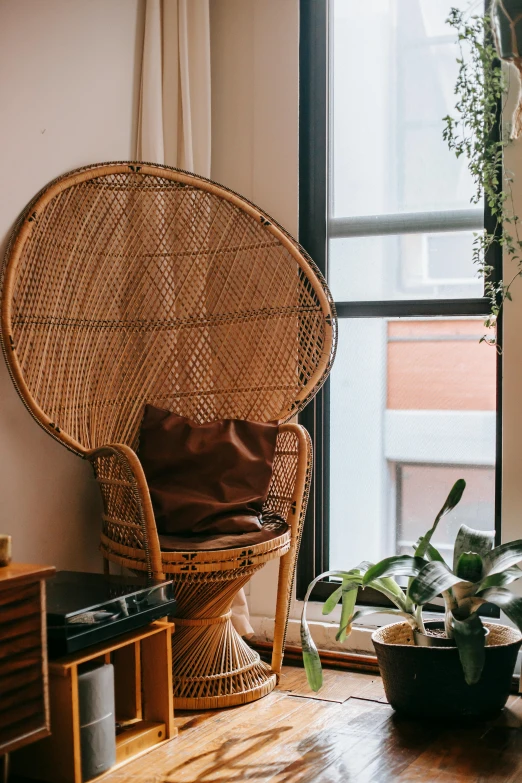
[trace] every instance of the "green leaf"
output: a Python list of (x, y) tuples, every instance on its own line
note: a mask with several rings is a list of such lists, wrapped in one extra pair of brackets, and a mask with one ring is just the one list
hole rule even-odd
[(354, 589), (353, 582), (346, 580), (342, 587), (342, 596), (343, 602), (339, 627), (336, 637), (337, 641), (343, 642), (351, 630), (351, 626), (356, 618), (369, 613), (374, 612), (393, 614), (398, 614), (406, 618), (413, 625), (415, 621), (413, 613), (404, 592), (393, 579), (382, 578), (372, 581), (368, 586), (380, 592), (395, 604), (397, 608), (379, 608), (363, 607), (354, 613), (357, 594), (357, 584)]
[(319, 691), (322, 685), (323, 680), (321, 663), (318, 651), (310, 633), (303, 609), (303, 614), (301, 620), (301, 639), (303, 662), (309, 686), (315, 692)]
[(455, 483), (449, 493), (447, 498), (439, 514), (442, 515), (448, 512), (454, 508), (459, 503), (466, 486), (466, 483), (464, 479), (458, 479)]
[[(351, 618), (349, 624), (351, 625), (363, 616), (375, 613), (383, 614), (398, 615), (405, 617), (411, 626), (414, 623), (412, 613), (405, 612), (395, 608), (372, 607), (368, 606), (366, 607), (362, 607), (355, 612)], [(340, 641), (341, 627), (336, 636), (336, 640)]]
[(373, 562), (367, 561), (363, 561), (354, 569), (352, 570), (357, 571), (358, 571), (362, 574), (363, 574), (371, 568), (374, 564)]
[(522, 569), (517, 566), (512, 566), (512, 567), (498, 573), (487, 576), (480, 583), (477, 588), (477, 595), (480, 591), (495, 587), (502, 587), (522, 577)]
[(442, 507), (436, 517), (432, 527), (428, 531), (420, 540), (419, 544), (415, 553), (415, 557), (424, 557), (427, 550), (428, 546), (441, 518), (455, 507), (459, 502), (466, 486), (465, 479), (458, 479), (453, 486), (448, 495)]
[(453, 614), (451, 618), (451, 626), (458, 651), (466, 682), (469, 685), (477, 683), (480, 678), (484, 666), (485, 654), (485, 630), (480, 619), (477, 614), (473, 614), (464, 620), (457, 619)]
[(343, 590), (358, 590), (358, 588), (362, 586), (362, 574), (356, 573), (346, 572), (341, 584), (329, 597), (325, 602), (322, 611), (323, 616), (331, 613), (337, 604), (342, 595)]
[(309, 585), (304, 599), (301, 620), (301, 627), (300, 631), (302, 648), (303, 662), (308, 682), (313, 691), (318, 691), (322, 685), (322, 668), (318, 652), (310, 632), (306, 618), (306, 612), (308, 600), (315, 585), (324, 578), (331, 576), (335, 576), (344, 578), (352, 576), (353, 572), (331, 570), (318, 575)]
[(514, 565), (522, 559), (522, 540), (517, 540), (499, 546), (494, 549), (483, 558), (484, 562), (484, 575), (496, 574)]
[(323, 605), (322, 614), (327, 615), (331, 613), (336, 606), (338, 602), (341, 597), (343, 584), (341, 584), (327, 599)]
[(366, 586), (375, 579), (393, 575), (416, 576), (426, 563), (425, 560), (419, 557), (413, 557), (406, 555), (394, 556), (384, 559), (375, 565), (366, 572), (363, 578), (363, 586)]
[(395, 604), (400, 610), (408, 611), (408, 602), (404, 591), (396, 582), (393, 578), (387, 577), (383, 577), (372, 581), (368, 586), (373, 588), (379, 591)]
[[(448, 612), (456, 605), (453, 596), (451, 587), (446, 590), (442, 591), (442, 597), (444, 601), (445, 609), (445, 623), (447, 623)], [(445, 560), (439, 551), (432, 544), (428, 544), (427, 550), (425, 555), (429, 561), (442, 563), (443, 565), (447, 565)], [(411, 579), (408, 587), (411, 587)], [(410, 601), (413, 600), (409, 596)]]
[(416, 578), (412, 580), (408, 588), (408, 596), (416, 603), (422, 605), (432, 600), (437, 596), (462, 580), (451, 572), (446, 564), (439, 561), (426, 563)]
[[(364, 571), (374, 566), (374, 564), (368, 561), (362, 561), (356, 568), (349, 572), (344, 572), (345, 576), (343, 583), (336, 588), (323, 605), (322, 614), (327, 615), (331, 613), (337, 604), (343, 593), (343, 589), (346, 591), (356, 589), (362, 585)], [(406, 611), (408, 610), (406, 597), (404, 592), (400, 586), (391, 578), (381, 578), (373, 581), (369, 586), (377, 590), (382, 593), (400, 609)]]
[(457, 562), (456, 572), (456, 576), (465, 581), (472, 582), (478, 582), (481, 578), (483, 570), (483, 563), (482, 558), (480, 555), (473, 552), (463, 552), (460, 556)]
[(472, 529), (465, 525), (461, 525), (455, 540), (453, 562), (453, 570), (457, 574), (457, 564), (461, 555), (466, 552), (472, 552), (478, 554), (483, 557), (491, 551), (494, 545), (494, 539), (495, 535), (494, 531), (481, 531)]
[(432, 544), (428, 544), (425, 556), (428, 560), (433, 561), (437, 561), (442, 563), (446, 562), (444, 558), (441, 554)]
[(482, 592), (481, 597), (491, 603), (493, 603), (501, 609), (507, 616), (522, 632), (522, 598), (514, 595), (508, 590), (504, 588), (492, 588)]
[(339, 627), (339, 631), (335, 638), (342, 643), (350, 631), (350, 627), (354, 611), (357, 594), (357, 589), (346, 589), (343, 586), (342, 595), (342, 605), (340, 622)]

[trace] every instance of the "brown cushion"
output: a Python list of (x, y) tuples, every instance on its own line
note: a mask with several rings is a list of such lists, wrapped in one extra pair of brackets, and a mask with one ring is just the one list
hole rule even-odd
[(220, 533), (212, 534), (182, 536), (168, 535), (159, 535), (160, 547), (162, 551), (207, 551), (228, 549), (232, 548), (249, 547), (272, 540), (281, 536), (289, 529), (288, 524), (273, 514), (265, 514), (263, 518), (263, 525), (261, 529), (250, 532), (227, 534)]
[(159, 534), (191, 535), (234, 534), (260, 531), (262, 526), (262, 508), (267, 496), (271, 478), (278, 431), (278, 424), (228, 419), (199, 424), (189, 419), (147, 404), (142, 421), (138, 453), (148, 484)]

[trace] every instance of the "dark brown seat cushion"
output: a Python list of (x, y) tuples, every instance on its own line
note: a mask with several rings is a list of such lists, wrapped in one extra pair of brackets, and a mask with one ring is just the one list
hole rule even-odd
[(278, 515), (265, 515), (263, 519), (263, 526), (258, 530), (252, 532), (229, 534), (220, 533), (195, 536), (189, 536), (159, 535), (160, 547), (162, 551), (207, 551), (246, 547), (251, 547), (277, 538), (284, 534), (289, 528), (288, 524), (279, 518), (274, 518)]
[[(148, 484), (158, 529), (162, 537), (162, 548), (202, 548), (196, 545), (213, 536), (262, 533), (262, 511), (270, 484), (278, 430), (277, 424), (228, 419), (199, 424), (189, 419), (147, 404), (142, 421), (138, 453)], [(164, 538), (174, 536), (170, 544)], [(215, 544), (211, 548), (227, 548)], [(180, 547), (179, 540), (188, 544)]]

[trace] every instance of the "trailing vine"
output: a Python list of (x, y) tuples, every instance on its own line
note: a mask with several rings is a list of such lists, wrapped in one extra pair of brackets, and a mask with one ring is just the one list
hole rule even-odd
[[(491, 17), (487, 15), (466, 18), (462, 11), (453, 8), (447, 22), (457, 33), (460, 52), (457, 60), (459, 67), (454, 93), (459, 97), (455, 106), (457, 117), (444, 116), (443, 138), (458, 158), (464, 155), (475, 187), (471, 202), (477, 204), (484, 198), (493, 219), (493, 226), (475, 234), (473, 245), (473, 260), (485, 282), (485, 294), (491, 302), (491, 311), (485, 322), (487, 328), (493, 327), (504, 301), (511, 300), (511, 287), (516, 277), (522, 274), (522, 243), (518, 230), (519, 219), (513, 211), (512, 175), (503, 169), (503, 152), (510, 140), (499, 129), (500, 120), (498, 108), (507, 91), (507, 82), (494, 45)], [(490, 250), (497, 243), (517, 263), (518, 271), (508, 283), (495, 280), (493, 267), (487, 263)], [(483, 337), (482, 341), (495, 344), (495, 338)]]

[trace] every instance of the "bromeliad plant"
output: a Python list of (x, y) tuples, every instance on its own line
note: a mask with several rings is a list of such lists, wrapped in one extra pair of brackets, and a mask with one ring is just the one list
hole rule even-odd
[[(455, 540), (453, 566), (451, 570), (431, 541), (441, 519), (459, 503), (466, 485), (464, 479), (459, 479), (454, 485), (430, 529), (416, 544), (413, 556), (401, 555), (386, 558), (375, 565), (366, 561), (348, 571), (327, 571), (312, 581), (305, 596), (301, 622), (301, 636), (304, 665), (310, 687), (316, 692), (322, 686), (322, 670), (319, 654), (311, 636), (306, 617), (307, 602), (316, 583), (327, 577), (335, 577), (343, 580), (323, 605), (323, 615), (329, 615), (340, 600), (342, 605), (339, 629), (336, 639), (342, 642), (349, 635), (353, 622), (368, 613), (379, 611), (403, 616), (415, 631), (425, 634), (426, 630), (422, 613), (423, 607), (441, 595), (445, 605), (445, 634), (456, 643), (466, 682), (470, 685), (479, 681), (484, 664), (486, 632), (478, 612), (484, 603), (496, 604), (522, 631), (522, 599), (512, 594), (505, 586), (522, 577), (522, 570), (516, 564), (522, 557), (522, 539), (494, 548), (494, 533), (474, 530), (464, 525), (460, 529)], [(394, 608), (378, 609), (370, 607), (355, 608), (358, 591), (370, 587), (380, 592), (394, 604)], [(407, 588), (403, 589), (394, 579), (398, 576), (409, 577)]]

